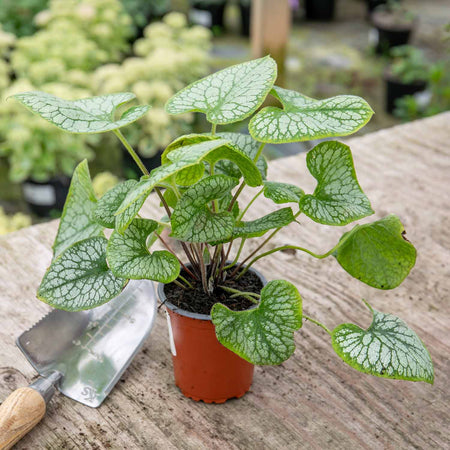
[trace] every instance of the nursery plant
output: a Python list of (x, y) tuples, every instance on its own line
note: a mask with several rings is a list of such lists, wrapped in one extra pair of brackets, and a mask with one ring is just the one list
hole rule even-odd
[[(399, 317), (373, 309), (367, 300), (363, 300), (374, 316), (368, 330), (347, 322), (331, 329), (302, 313), (302, 298), (295, 284), (282, 279), (265, 282), (251, 267), (263, 257), (276, 258), (277, 251), (295, 249), (318, 259), (333, 258), (350, 275), (374, 288), (393, 289), (403, 281), (415, 264), (416, 249), (405, 237), (405, 230), (399, 218), (393, 215), (354, 226), (326, 253), (318, 254), (296, 243), (266, 250), (264, 245), (302, 214), (319, 224), (343, 226), (374, 214), (370, 202), (358, 183), (350, 148), (337, 140), (322, 141), (306, 155), (307, 168), (318, 183), (313, 192), (304, 192), (301, 186), (267, 180), (267, 165), (261, 153), (266, 143), (295, 142), (350, 135), (370, 121), (373, 111), (361, 97), (345, 95), (319, 100), (274, 85), (277, 74), (276, 64), (269, 56), (227, 68), (195, 82), (177, 93), (166, 103), (166, 111), (171, 114), (202, 112), (211, 124), (210, 133), (181, 136), (168, 145), (162, 156), (162, 165), (149, 174), (119, 129), (145, 115), (150, 106), (136, 106), (115, 117), (115, 109), (134, 98), (133, 94), (122, 93), (67, 102), (44, 92), (27, 92), (14, 96), (25, 106), (62, 129), (75, 133), (113, 132), (127, 148), (144, 174), (139, 181), (131, 180), (118, 184), (97, 200), (92, 189), (87, 163), (82, 161), (76, 169), (53, 248), (54, 256), (38, 290), (38, 298), (54, 307), (71, 311), (93, 308), (117, 296), (131, 278), (159, 281), (172, 319), (176, 313), (204, 323), (210, 321), (218, 341), (217, 346), (247, 364), (273, 365), (282, 363), (295, 352), (294, 334), (306, 319), (314, 322), (328, 334), (333, 348), (346, 363), (359, 371), (380, 377), (433, 383), (434, 373), (430, 355), (419, 337)], [(272, 202), (273, 210), (254, 220), (245, 220), (254, 202), (261, 194)], [(161, 217), (141, 218), (140, 208), (153, 191), (151, 200), (161, 207)], [(219, 131), (220, 126), (249, 119), (249, 135)], [(231, 396), (243, 396), (244, 391), (229, 393), (218, 399), (187, 391), (187, 395), (209, 401), (222, 401)], [(203, 355), (203, 342), (198, 340), (199, 346), (191, 352), (197, 364), (208, 364), (208, 357)], [(179, 242), (185, 256), (177, 255), (163, 233), (164, 228)], [(173, 352), (175, 363), (185, 342), (175, 335)], [(242, 202), (241, 193), (248, 188), (258, 189), (250, 201)], [(260, 107), (268, 95), (274, 96), (281, 106)], [(246, 243), (253, 239), (261, 239), (255, 250), (246, 252)], [(158, 240), (165, 250), (151, 248)], [(108, 240), (104, 228), (113, 230)]]

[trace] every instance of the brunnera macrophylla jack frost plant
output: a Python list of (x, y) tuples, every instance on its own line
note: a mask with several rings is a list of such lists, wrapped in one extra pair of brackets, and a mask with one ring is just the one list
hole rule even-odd
[[(357, 180), (350, 148), (334, 139), (320, 143), (307, 154), (307, 168), (318, 183), (313, 193), (307, 193), (299, 186), (267, 180), (267, 165), (262, 154), (265, 143), (293, 142), (352, 134), (368, 122), (374, 112), (361, 97), (342, 95), (320, 101), (273, 85), (277, 74), (276, 64), (269, 56), (230, 67), (197, 81), (175, 94), (166, 104), (167, 113), (203, 112), (212, 126), (210, 134), (192, 134), (179, 137), (164, 150), (161, 166), (149, 174), (119, 129), (143, 116), (149, 106), (134, 107), (115, 118), (116, 108), (131, 100), (134, 95), (123, 93), (68, 102), (41, 92), (28, 92), (14, 96), (30, 109), (64, 130), (74, 133), (94, 133), (112, 131), (122, 142), (144, 173), (139, 181), (129, 180), (115, 186), (98, 199), (94, 194), (86, 161), (76, 168), (53, 248), (54, 258), (39, 287), (38, 298), (54, 307), (69, 310), (93, 308), (115, 297), (131, 279), (147, 279), (165, 283), (173, 282), (186, 290), (199, 282), (208, 296), (224, 288), (224, 280), (239, 279), (257, 260), (287, 248), (300, 250), (316, 258), (334, 257), (343, 269), (362, 282), (379, 289), (393, 289), (403, 281), (415, 264), (416, 250), (404, 237), (404, 227), (396, 215), (352, 227), (326, 254), (317, 254), (294, 243), (264, 252), (264, 245), (302, 213), (319, 224), (343, 226), (374, 213)], [(333, 348), (346, 363), (360, 371), (381, 377), (433, 383), (434, 373), (430, 355), (421, 340), (400, 318), (375, 310), (365, 301), (373, 316), (372, 324), (365, 330), (353, 324), (343, 324), (332, 330), (302, 314), (302, 298), (294, 285), (282, 279), (268, 282), (258, 295), (233, 289), (232, 295), (255, 302), (255, 308), (235, 312), (217, 302), (210, 311), (218, 340), (247, 361), (257, 364), (279, 364), (291, 356), (295, 348), (293, 335), (302, 325), (303, 318), (311, 320), (330, 334)], [(169, 250), (152, 250), (152, 245), (160, 236), (161, 228), (169, 228), (172, 237), (179, 240), (191, 265), (188, 270), (181, 258)], [(260, 194), (282, 206), (255, 220), (245, 221), (245, 214)], [(148, 219), (137, 216), (143, 204), (153, 190), (159, 197), (165, 219)], [(217, 126), (250, 118), (249, 135), (218, 132)], [(259, 188), (257, 194), (247, 205), (239, 204), (239, 196), (247, 186)], [(268, 94), (277, 97), (282, 107), (260, 107)], [(261, 237), (261, 244), (245, 256), (245, 242)], [(240, 241), (239, 249), (229, 264), (233, 241)], [(112, 230), (110, 238), (104, 236), (104, 227)]]

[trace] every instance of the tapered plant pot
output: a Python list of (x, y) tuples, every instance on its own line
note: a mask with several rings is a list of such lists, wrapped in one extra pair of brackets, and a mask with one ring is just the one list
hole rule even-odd
[(47, 181), (41, 182), (34, 180), (30, 178), (23, 182), (22, 187), (23, 196), (31, 212), (41, 217), (50, 217), (53, 213), (57, 214), (63, 209), (70, 185), (70, 178), (63, 176), (54, 177)]
[(391, 114), (394, 112), (396, 105), (396, 101), (402, 97), (417, 94), (422, 92), (426, 90), (427, 86), (427, 82), (422, 80), (418, 80), (412, 83), (404, 83), (396, 79), (389, 75), (385, 75), (386, 91), (386, 111)]
[[(246, 361), (222, 345), (217, 339), (215, 332), (215, 328), (210, 315), (194, 313), (179, 308), (166, 300), (165, 285), (159, 283), (158, 290), (159, 297), (166, 307), (170, 343), (172, 355), (175, 382), (185, 396), (197, 401), (201, 400), (207, 403), (223, 403), (229, 399), (242, 397), (250, 389), (253, 379), (254, 365)], [(260, 278), (262, 285), (266, 283), (265, 278), (255, 270), (249, 269)]]
[(329, 21), (333, 20), (335, 12), (335, 0), (305, 0), (305, 15), (308, 20)]

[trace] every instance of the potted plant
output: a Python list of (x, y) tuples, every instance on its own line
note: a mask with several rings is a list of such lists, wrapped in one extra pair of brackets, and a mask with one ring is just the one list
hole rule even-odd
[(190, 0), (190, 6), (189, 17), (191, 22), (195, 24), (204, 26), (211, 29), (216, 34), (220, 34), (224, 28), (224, 13), (226, 4), (226, 0)]
[(333, 20), (335, 12), (335, 0), (304, 0), (305, 11), (306, 17), (309, 20), (329, 21)]
[[(54, 307), (69, 310), (93, 308), (115, 297), (130, 279), (149, 279), (161, 283), (158, 290), (167, 308), (176, 383), (185, 395), (208, 402), (220, 402), (243, 395), (252, 382), (253, 364), (280, 364), (295, 351), (294, 334), (306, 319), (320, 326), (329, 337), (336, 352), (346, 363), (362, 372), (386, 378), (433, 382), (434, 374), (430, 355), (417, 335), (398, 317), (376, 311), (366, 302), (373, 315), (372, 325), (366, 330), (352, 324), (343, 324), (332, 330), (302, 313), (302, 299), (296, 287), (286, 280), (266, 280), (252, 269), (257, 260), (285, 249), (296, 249), (319, 259), (333, 257), (351, 275), (377, 289), (393, 289), (403, 281), (415, 263), (416, 249), (407, 239), (400, 219), (394, 215), (354, 226), (326, 253), (318, 254), (295, 243), (268, 250), (264, 248), (271, 238), (303, 213), (319, 224), (343, 226), (372, 214), (371, 204), (358, 183), (349, 147), (337, 141), (324, 141), (307, 154), (307, 167), (318, 184), (313, 193), (305, 193), (300, 186), (266, 180), (267, 166), (261, 153), (266, 143), (294, 142), (352, 134), (368, 122), (373, 112), (363, 99), (353, 96), (340, 96), (317, 101), (298, 93), (274, 86), (277, 73), (275, 62), (269, 56), (228, 68), (195, 82), (177, 93), (167, 102), (166, 109), (171, 114), (182, 114), (188, 111), (203, 112), (211, 125), (211, 133), (180, 136), (167, 147), (162, 156), (162, 166), (149, 173), (118, 129), (146, 114), (148, 106), (130, 108), (119, 118), (114, 118), (115, 107), (133, 98), (131, 93), (86, 99), (74, 104), (40, 92), (23, 93), (15, 97), (42, 117), (71, 132), (102, 132), (110, 130), (124, 143), (143, 172), (142, 180), (120, 183), (97, 201), (91, 188), (87, 163), (83, 162), (76, 168), (54, 246), (54, 258), (39, 287), (38, 298)], [(151, 192), (155, 192), (161, 204), (163, 218), (147, 219), (137, 215)], [(245, 220), (248, 211), (261, 194), (273, 203), (273, 211), (255, 220)], [(249, 127), (251, 136), (233, 133), (218, 133), (217, 126), (241, 121), (251, 116)], [(187, 257), (177, 256), (161, 232), (167, 228), (172, 238), (178, 240)], [(279, 100), (282, 107), (266, 107), (256, 113), (269, 93)], [(248, 187), (257, 189), (250, 201), (242, 204), (240, 194)], [(254, 238), (261, 238), (255, 250), (245, 253), (245, 243)], [(166, 250), (150, 249), (158, 240)], [(103, 234), (104, 227), (113, 230), (108, 240)]]
[(429, 64), (425, 59), (422, 51), (412, 46), (399, 46), (391, 50), (393, 60), (385, 74), (386, 92), (386, 112), (393, 114), (397, 100), (403, 97), (412, 95), (422, 93), (426, 90), (430, 73)]
[(404, 45), (408, 43), (415, 25), (416, 20), (414, 14), (407, 10), (396, 1), (389, 1), (386, 5), (382, 5), (375, 9), (371, 16), (371, 20), (376, 32), (375, 49), (378, 54), (383, 54), (388, 53), (392, 47)]

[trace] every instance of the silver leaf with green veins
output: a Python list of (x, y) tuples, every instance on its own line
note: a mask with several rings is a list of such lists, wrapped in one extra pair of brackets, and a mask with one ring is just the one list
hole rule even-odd
[(381, 377), (414, 381), (423, 381), (433, 384), (434, 378), (433, 365), (428, 351), (416, 333), (408, 327), (404, 321), (394, 315), (381, 313), (370, 308), (373, 314), (373, 321), (368, 329), (364, 330), (353, 324), (343, 324), (334, 329), (332, 333), (332, 345), (338, 355), (348, 364), (359, 371)]
[(123, 235), (123, 236), (115, 230), (112, 234), (107, 247), (107, 259), (112, 272), (117, 276), (132, 279), (146, 279), (165, 283), (169, 283), (177, 278), (180, 272), (180, 265), (177, 258), (168, 251), (155, 251), (151, 253), (148, 249), (147, 242), (150, 235), (158, 230), (158, 223), (152, 220), (144, 219), (134, 219)]
[(291, 356), (295, 350), (293, 333), (302, 326), (302, 299), (295, 286), (285, 280), (275, 280), (270, 282), (262, 289), (260, 302), (256, 308), (244, 311), (233, 311), (219, 303), (215, 304), (211, 311), (212, 320), (215, 326), (216, 335), (219, 341), (226, 347), (251, 363), (261, 365), (275, 365), (280, 364)]
[(179, 114), (194, 111), (205, 113), (208, 121), (217, 124), (224, 124), (236, 122), (244, 119), (253, 113), (262, 103), (272, 87), (277, 75), (277, 69), (275, 61), (270, 56), (262, 58), (229, 67), (193, 83), (177, 93), (166, 103), (166, 111), (171, 114)]
[(273, 182), (265, 181), (264, 184), (264, 196), (272, 200), (275, 204), (294, 203), (299, 203), (300, 199), (304, 196), (304, 191), (296, 186), (291, 184), (278, 182)]
[(173, 212), (171, 219), (172, 231), (171, 236), (182, 241), (195, 242), (199, 243), (220, 241), (231, 238), (235, 220), (233, 214), (227, 211), (217, 212), (212, 212), (207, 205), (214, 199), (219, 199), (224, 196), (229, 195), (230, 191), (238, 184), (238, 180), (222, 175), (213, 175), (200, 181), (188, 189), (182, 196)]
[(276, 107), (265, 107), (253, 117), (249, 124), (249, 131), (253, 138), (262, 142), (277, 143), (298, 142), (329, 137), (344, 136), (354, 133), (365, 125), (374, 113), (365, 100), (359, 97), (351, 95), (342, 95), (322, 100), (312, 99), (294, 91), (288, 90), (275, 86), (271, 92), (283, 105), (283, 109)]
[(66, 249), (59, 257), (54, 260), (44, 276), (37, 294), (38, 298), (53, 307), (69, 311), (76, 311), (94, 308), (112, 299), (122, 291), (128, 281), (123, 278), (118, 278), (110, 271), (106, 262), (106, 253), (107, 239), (103, 237), (92, 237), (77, 243)]
[(90, 237), (102, 235), (103, 230), (103, 226), (97, 223), (94, 214), (97, 204), (97, 200), (92, 185), (87, 162), (85, 159), (75, 169), (61, 218), (56, 238), (53, 245), (54, 257), (58, 256), (68, 247), (77, 242)]
[(307, 155), (307, 167), (318, 183), (313, 195), (304, 195), (301, 199), (299, 205), (302, 212), (316, 222), (329, 225), (342, 226), (367, 216), (373, 214), (369, 200), (363, 192), (357, 180), (352, 157), (349, 147), (337, 141), (326, 141), (313, 148)]
[(14, 97), (26, 106), (32, 111), (56, 126), (66, 131), (74, 133), (93, 133), (104, 132), (118, 129), (135, 121), (142, 117), (151, 107), (147, 105), (133, 107), (124, 112), (118, 121), (114, 119), (114, 112), (119, 106), (137, 97), (132, 93), (119, 93), (77, 100), (65, 100), (44, 92), (36, 91), (32, 91), (14, 95)]
[(351, 231), (344, 234), (333, 254), (341, 266), (352, 276), (370, 286), (380, 289), (392, 289), (398, 286), (407, 276), (415, 263), (416, 257), (416, 251), (413, 245), (404, 238), (404, 228), (398, 217), (394, 215), (390, 215), (382, 219), (368, 224), (355, 226)]

